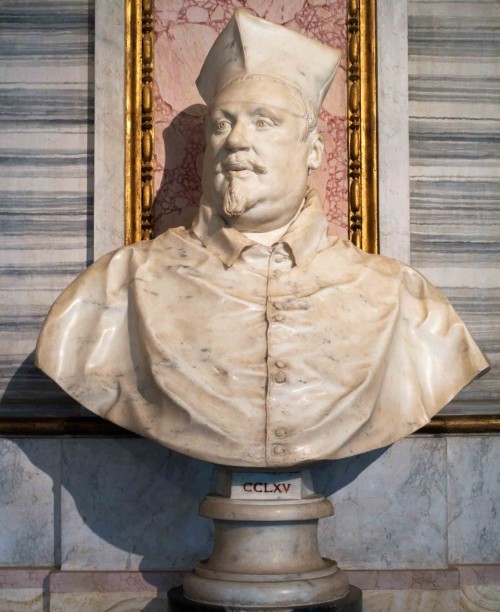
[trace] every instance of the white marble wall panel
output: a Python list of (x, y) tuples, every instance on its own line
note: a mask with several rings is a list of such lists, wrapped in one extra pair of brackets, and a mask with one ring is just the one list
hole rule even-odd
[(467, 386), (459, 395), (457, 399), (448, 406), (445, 412), (454, 413), (460, 412), (462, 407), (471, 412), (475, 410), (485, 413), (492, 411), (500, 414), (500, 329), (496, 330), (500, 323), (500, 287), (449, 287), (443, 288), (446, 295), (473, 334), (475, 339), (487, 355), (492, 369), (480, 379)]
[[(27, 439), (0, 439), (0, 566), (19, 566), (50, 567), (56, 564), (58, 540), (57, 533), (59, 528), (58, 497), (57, 492), (60, 486), (60, 441)], [(0, 585), (5, 588), (11, 588), (10, 584)]]
[(481, 413), (498, 411), (500, 403), (500, 349), (498, 345), (500, 334), (500, 268), (498, 264), (500, 253), (500, 159), (498, 143), (498, 128), (500, 117), (498, 68), (500, 53), (500, 4), (494, 1), (468, 0), (408, 0), (410, 177), (410, 240), (411, 264), (417, 267), (449, 297), (487, 353), (492, 365), (492, 371), (474, 383), (447, 409), (448, 413)]
[(125, 132), (124, 128), (125, 106), (124, 92), (125, 88), (125, 10), (123, 0), (95, 0), (95, 119), (94, 123), (95, 133), (94, 223), (94, 259), (124, 245), (124, 219), (125, 203), (124, 199), (125, 177)]
[(486, 436), (448, 438), (448, 480), (449, 560), (450, 564), (500, 563), (500, 437)]
[[(117, 439), (3, 440), (0, 446), (0, 565), (50, 567), (62, 561), (63, 570), (186, 570), (211, 551), (211, 522), (196, 515), (199, 501), (212, 487), (213, 466), (174, 453), (143, 439)], [(365, 569), (362, 587), (370, 590), (457, 590), (459, 580), (447, 565), (500, 563), (500, 530), (497, 515), (500, 493), (498, 466), (500, 462), (500, 437), (477, 436), (470, 438), (410, 438), (393, 445), (389, 450), (371, 453), (352, 459), (326, 463), (313, 469), (314, 484), (321, 493), (331, 494), (336, 516), (319, 522), (322, 553), (337, 559), (344, 568)], [(498, 584), (498, 566), (477, 565), (460, 570), (460, 582), (468, 586)], [(60, 486), (60, 444), (63, 448), (62, 465), (62, 493)], [(393, 574), (369, 570), (395, 568)], [(3, 584), (0, 575), (0, 588), (14, 588), (20, 585)], [(127, 584), (120, 584), (116, 590), (127, 591)], [(35, 588), (30, 582), (22, 587)]]
[(9, 0), (0, 4), (0, 125), (2, 132), (0, 143), (0, 213), (3, 235), (0, 251), (0, 320), (2, 326), (0, 364), (0, 413), (29, 411), (35, 406), (72, 405), (53, 383), (36, 370), (33, 364), (32, 353), (41, 323), (55, 297), (92, 260), (93, 76), (93, 0)]
[(62, 567), (66, 570), (112, 569), (117, 570), (169, 568), (181, 570), (188, 569), (202, 556), (208, 555), (211, 549), (212, 526), (210, 521), (197, 516), (198, 505), (204, 495), (212, 489), (213, 467), (209, 464), (184, 457), (149, 441), (141, 439), (74, 439), (63, 440), (62, 493)]
[(400, 441), (382, 453), (378, 452), (368, 453), (352, 459), (340, 460), (326, 464), (312, 473), (322, 492), (336, 491), (330, 496), (335, 510), (334, 517), (320, 521), (320, 540), (322, 553), (336, 559), (342, 567), (363, 569), (406, 568), (447, 568), (446, 513), (446, 448), (444, 439), (416, 437)]
[(400, 0), (385, 0), (377, 3), (377, 47), (378, 153), (379, 229), (380, 251), (383, 255), (394, 257), (406, 263), (410, 262), (409, 167), (408, 90), (408, 10), (407, 3)]

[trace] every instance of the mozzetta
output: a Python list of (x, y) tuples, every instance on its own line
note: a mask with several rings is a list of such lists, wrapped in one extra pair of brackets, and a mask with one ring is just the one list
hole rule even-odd
[(232, 228), (203, 203), (193, 229), (175, 228), (152, 241), (133, 245), (102, 258), (79, 277), (55, 302), (40, 337), (36, 355), (44, 370), (84, 406), (118, 424), (191, 456), (233, 466), (278, 467), (349, 456), (387, 445), (421, 427), (466, 384), (489, 365), (447, 300), (414, 269), (388, 258), (366, 254), (346, 241), (326, 235), (326, 222), (318, 196), (310, 192), (303, 209), (282, 238), (271, 247), (258, 244)]

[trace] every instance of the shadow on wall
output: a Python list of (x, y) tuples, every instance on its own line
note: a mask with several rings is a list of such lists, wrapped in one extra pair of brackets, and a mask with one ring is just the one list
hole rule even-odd
[(0, 417), (35, 416), (61, 416), (90, 414), (87, 410), (83, 408), (60, 388), (55, 382), (35, 366), (33, 351), (23, 362), (6, 384), (4, 393), (0, 400)]
[(154, 231), (156, 236), (170, 228), (181, 226), (189, 227), (197, 211), (202, 192), (201, 187), (201, 180), (203, 157), (205, 146), (204, 132), (203, 128), (207, 107), (199, 104), (188, 107), (174, 117), (171, 123), (164, 129), (163, 135), (165, 163), (160, 185), (155, 197), (153, 206), (154, 216)]
[[(145, 572), (143, 577), (160, 590), (165, 587), (165, 578), (154, 570), (178, 572), (190, 569), (197, 560), (210, 555), (212, 540), (212, 522), (197, 515), (199, 502), (213, 487), (214, 465), (176, 453), (149, 440), (138, 438), (88, 438), (76, 437), (43, 439), (44, 452), (36, 452), (40, 445), (17, 443), (33, 464), (51, 478), (53, 483), (55, 524), (54, 529), (55, 566), (68, 570), (137, 570)], [(328, 496), (340, 490), (351, 482), (387, 449), (382, 449), (352, 458), (317, 464), (311, 468), (317, 492)], [(154, 599), (144, 610), (153, 611), (165, 605), (164, 600)], [(19, 385), (14, 378), (9, 392), (14, 394)], [(180, 581), (180, 576), (176, 575), (171, 579)], [(31, 366), (24, 364), (20, 370)]]

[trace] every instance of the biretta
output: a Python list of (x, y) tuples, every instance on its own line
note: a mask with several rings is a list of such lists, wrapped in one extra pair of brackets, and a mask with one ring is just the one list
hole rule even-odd
[(334, 78), (341, 56), (340, 50), (332, 48), (283, 26), (277, 25), (257, 17), (245, 9), (238, 9), (215, 41), (206, 58), (196, 82), (197, 87), (204, 100), (209, 106), (218, 92), (234, 80), (243, 76), (256, 75), (278, 78), (300, 89), (313, 103), (317, 114)]

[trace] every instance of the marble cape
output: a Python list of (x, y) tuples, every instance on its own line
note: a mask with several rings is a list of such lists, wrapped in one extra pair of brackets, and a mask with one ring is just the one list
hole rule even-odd
[(270, 248), (257, 244), (227, 225), (204, 204), (192, 229), (174, 228), (152, 241), (132, 245), (102, 257), (67, 288), (51, 308), (37, 344), (37, 364), (81, 404), (105, 418), (182, 453), (216, 463), (235, 466), (280, 467), (353, 455), (392, 443), (426, 424), (460, 389), (489, 365), (449, 302), (415, 270), (395, 260), (364, 253), (345, 240), (326, 236), (326, 223), (318, 197), (310, 193), (305, 207), (281, 240)]

